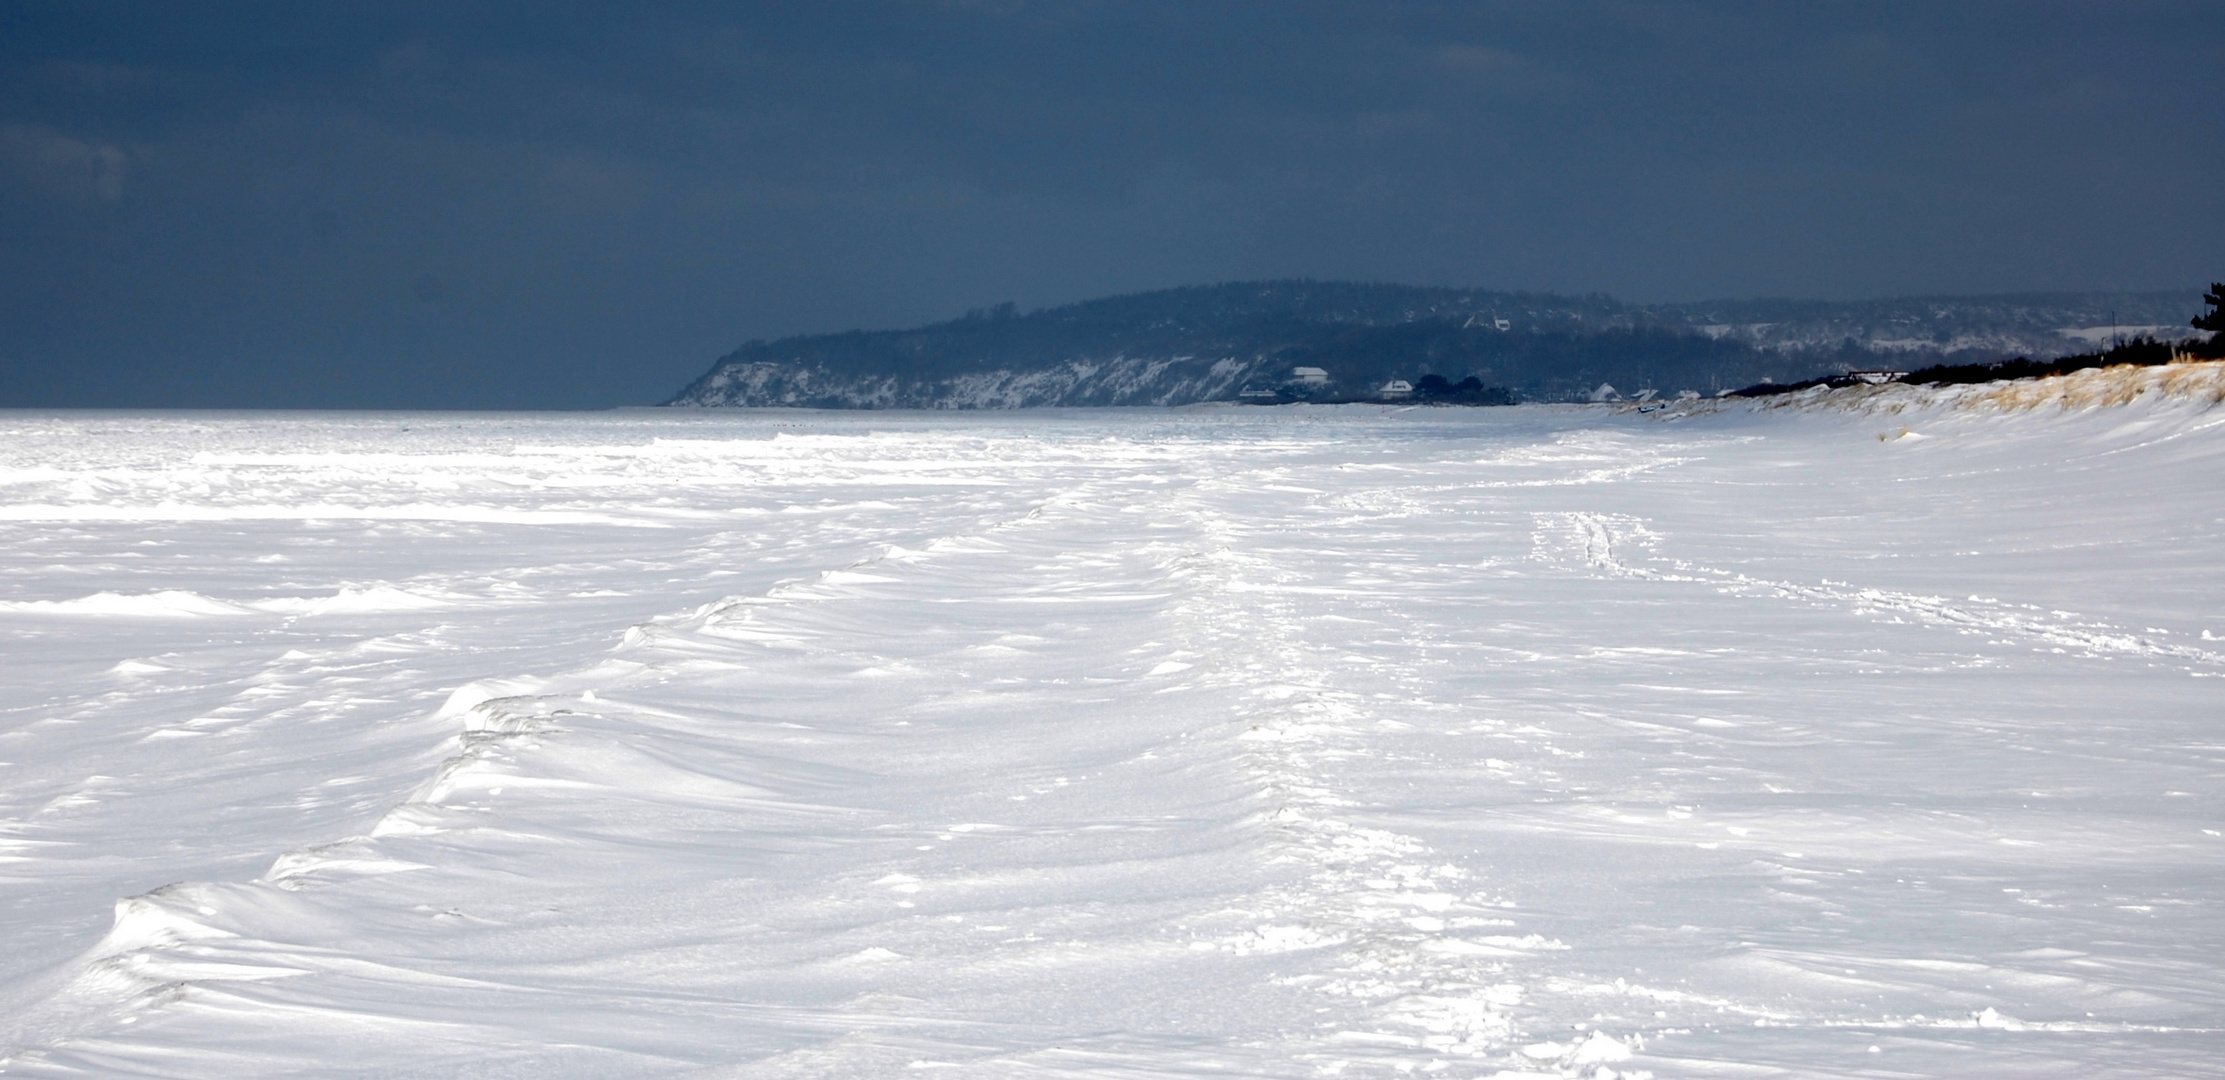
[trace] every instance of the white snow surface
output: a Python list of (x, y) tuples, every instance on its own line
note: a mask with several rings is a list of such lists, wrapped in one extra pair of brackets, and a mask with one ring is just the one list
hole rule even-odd
[(1591, 407), (1116, 410), (952, 415), (648, 410), (593, 415), (0, 413), (0, 1076), (744, 1077), (2185, 1077), (2225, 1072), (2225, 642), (2225, 408), (2149, 397), (2112, 407), (2005, 412), (1931, 404), (1881, 416), (1817, 407), (1636, 414)]

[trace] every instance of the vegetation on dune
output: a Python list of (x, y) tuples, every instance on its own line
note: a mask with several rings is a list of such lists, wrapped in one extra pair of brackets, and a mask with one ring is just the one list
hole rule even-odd
[(2093, 368), (2122, 365), (2151, 366), (2169, 363), (2180, 354), (2173, 346), (2141, 335), (2101, 351), (2039, 361), (2021, 358), (1989, 364), (1957, 365), (1937, 365), (1909, 373), (1898, 381), (1923, 385), (1955, 385), (2052, 376)]
[[(2183, 359), (2225, 359), (2225, 299), (2225, 284), (2213, 283), (2203, 300), (2210, 310), (2191, 319), (2191, 327), (2212, 332), (2208, 338), (2175, 343), (2159, 341), (2142, 333), (2103, 350), (2047, 359), (2020, 357), (1984, 363), (1940, 364), (1905, 373), (1894, 373), (1889, 381), (1928, 386), (1965, 385), (2058, 376), (2089, 369), (2119, 366), (2159, 366)], [(1772, 396), (1818, 387), (1842, 388), (1882, 381), (1876, 374), (1837, 373), (1787, 384), (1762, 383), (1734, 391), (1731, 396), (1746, 397)]]
[(2194, 344), (2189, 350), (2190, 354), (2207, 359), (2225, 359), (2225, 283), (2212, 283), (2204, 299), (2209, 311), (2192, 319), (2190, 324), (2196, 329), (2210, 331), (2210, 336), (2206, 341)]

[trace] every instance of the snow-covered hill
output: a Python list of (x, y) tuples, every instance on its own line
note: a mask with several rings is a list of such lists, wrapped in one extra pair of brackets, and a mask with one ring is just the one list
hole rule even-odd
[(1907, 396), (1897, 412), (1771, 402), (1643, 414), (1571, 405), (1440, 411), (1369, 406), (947, 413), (665, 410), (588, 414), (10, 414), (0, 429), (0, 1075), (10, 1076), (1949, 1077), (2206, 1076), (2225, 1052), (2218, 679), (2225, 674), (2224, 409), (2193, 391), (1987, 409)]
[(1370, 400), (1429, 375), (1510, 390), (1526, 401), (1583, 400), (1604, 382), (1633, 391), (1713, 393), (1766, 381), (1791, 382), (1847, 369), (2073, 354), (2140, 331), (2174, 340), (2194, 333), (2185, 321), (2202, 306), (2193, 293), (1921, 298), (1837, 303), (1769, 300), (1631, 306), (1598, 295), (1579, 297), (1312, 281), (1232, 283), (1117, 297), (1023, 314), (1007, 308), (911, 330), (818, 335), (747, 344), (721, 360), (668, 404), (690, 406), (967, 409), (1056, 406), (1175, 405), (1243, 399), (1246, 392), (1323, 400)]

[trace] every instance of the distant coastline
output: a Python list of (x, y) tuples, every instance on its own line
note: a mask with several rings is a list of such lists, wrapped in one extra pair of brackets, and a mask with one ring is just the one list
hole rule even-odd
[(666, 403), (673, 406), (868, 409), (947, 409), (1405, 400), (1472, 405), (1714, 395), (1757, 384), (1798, 382), (1829, 373), (2065, 356), (2135, 333), (2166, 340), (2194, 336), (2186, 316), (2201, 305), (2198, 292), (2100, 293), (1911, 298), (1841, 302), (1756, 299), (1634, 306), (1600, 295), (1574, 296), (1287, 279), (1181, 288), (1102, 299), (1024, 313), (1006, 304), (916, 329), (815, 335), (745, 343)]

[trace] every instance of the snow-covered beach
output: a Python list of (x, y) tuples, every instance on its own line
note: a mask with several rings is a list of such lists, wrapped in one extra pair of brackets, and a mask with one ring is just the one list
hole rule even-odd
[(2225, 1069), (2225, 409), (2157, 393), (2066, 410), (1929, 399), (1861, 409), (1757, 407), (1675, 417), (1583, 407), (1113, 410), (975, 414), (631, 411), (593, 414), (0, 413), (0, 1076), (1845, 1076), (2186, 1077)]

